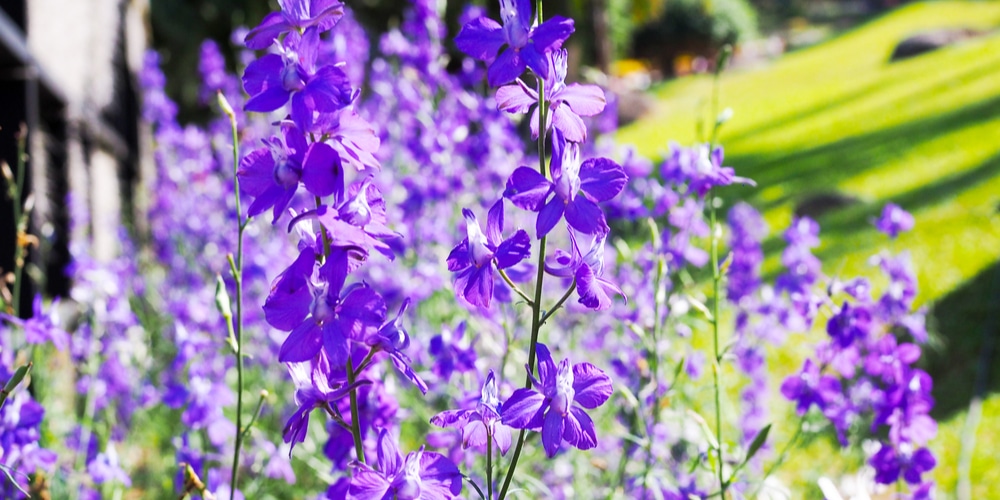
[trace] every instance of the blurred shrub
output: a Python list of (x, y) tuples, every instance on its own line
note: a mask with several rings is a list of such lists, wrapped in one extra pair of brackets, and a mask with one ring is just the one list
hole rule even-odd
[(665, 73), (672, 74), (673, 60), (679, 55), (699, 55), (709, 57), (722, 45), (751, 39), (758, 35), (757, 12), (747, 0), (673, 0), (667, 2), (658, 18), (639, 29), (633, 39), (633, 55), (650, 61)]

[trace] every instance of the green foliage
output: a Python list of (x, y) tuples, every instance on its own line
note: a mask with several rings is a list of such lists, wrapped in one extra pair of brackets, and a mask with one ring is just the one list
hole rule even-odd
[[(985, 2), (935, 2), (909, 5), (823, 44), (789, 55), (761, 70), (727, 73), (722, 76), (720, 104), (734, 108), (734, 119), (723, 128), (720, 139), (726, 147), (726, 164), (759, 183), (760, 188), (734, 188), (725, 194), (746, 199), (761, 209), (771, 228), (765, 272), (776, 273), (783, 245), (777, 232), (788, 225), (795, 207), (811, 195), (834, 192), (856, 199), (855, 203), (820, 216), (822, 246), (817, 251), (828, 275), (848, 277), (871, 272), (868, 257), (886, 242), (868, 223), (886, 201), (896, 201), (915, 215), (917, 227), (894, 243), (895, 250), (910, 249), (921, 286), (917, 304), (931, 308), (931, 326), (938, 336), (937, 344), (926, 348), (942, 418), (941, 431), (930, 447), (941, 458), (934, 474), (942, 493), (953, 494), (958, 475), (959, 440), (973, 383), (970, 376), (985, 337), (984, 314), (956, 313), (956, 303), (975, 311), (995, 310), (996, 296), (989, 287), (1000, 255), (1000, 147), (995, 135), (1000, 125), (1000, 83), (995, 70), (1000, 64), (1000, 35), (993, 34), (897, 63), (887, 62), (894, 45), (912, 33), (936, 28), (959, 27), (988, 30), (1000, 26), (1000, 4)], [(675, 79), (656, 90), (659, 101), (646, 117), (619, 132), (619, 141), (636, 144), (641, 153), (657, 157), (666, 151), (669, 138), (685, 144), (696, 141), (695, 122), (708, 120), (711, 77)], [(818, 439), (794, 454), (780, 475), (793, 483), (793, 490), (817, 495), (815, 462), (828, 464), (822, 474), (832, 478), (857, 470), (858, 458), (840, 454), (830, 440)], [(980, 425), (971, 467), (973, 498), (998, 498), (991, 488), (1000, 464), (991, 446), (998, 434), (990, 425)], [(791, 345), (770, 354), (776, 380), (796, 370), (816, 336), (794, 338)], [(983, 423), (999, 414), (996, 376), (983, 405)], [(783, 444), (793, 426), (790, 419), (776, 422), (770, 440)]]

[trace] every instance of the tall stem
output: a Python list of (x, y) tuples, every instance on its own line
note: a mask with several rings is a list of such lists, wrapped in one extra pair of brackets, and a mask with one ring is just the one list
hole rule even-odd
[[(643, 476), (643, 488), (645, 488), (652, 465), (652, 451), (653, 439), (650, 429), (658, 423), (660, 411), (660, 400), (661, 392), (659, 372), (659, 335), (662, 329), (661, 322), (662, 308), (666, 299), (666, 294), (662, 289), (662, 281), (664, 273), (665, 264), (662, 254), (658, 253), (656, 272), (654, 280), (654, 322), (651, 336), (650, 363), (652, 382), (654, 387), (652, 411), (652, 423), (646, 431), (647, 436), (646, 451), (646, 461)], [(654, 231), (653, 238), (659, 237)]]
[(22, 212), (23, 207), (26, 164), (26, 150), (27, 130), (22, 124), (17, 140), (17, 155), (16, 162), (17, 166), (15, 194), (12, 200), (13, 204), (15, 231), (15, 246), (14, 269), (15, 274), (12, 299), (12, 316), (20, 316), (20, 303), (26, 243), (22, 236), (27, 233), (27, 214)]
[(351, 427), (356, 455), (359, 462), (366, 463), (361, 430), (360, 425), (357, 387), (353, 387), (356, 380), (356, 375), (350, 354), (349, 353), (346, 368), (347, 371), (348, 385), (352, 387), (349, 395), (350, 400), (351, 422)]
[(233, 163), (233, 177), (236, 217), (238, 229), (237, 249), (231, 270), (235, 284), (236, 295), (235, 326), (237, 382), (236, 431), (231, 476), (230, 500), (234, 499), (238, 484), (240, 453), (245, 434), (242, 423), (244, 377), (243, 370), (242, 338), (243, 328), (243, 238), (246, 225), (242, 213), (238, 172), (239, 166), (239, 140), (235, 114), (220, 92), (219, 97), (219, 104), (230, 120), (232, 137)]
[(711, 261), (713, 277), (713, 305), (712, 318), (714, 358), (713, 373), (713, 380), (715, 403), (715, 425), (717, 450), (718, 478), (720, 484), (721, 498), (726, 500), (727, 483), (724, 479), (724, 470), (721, 414), (721, 385), (720, 381), (721, 361), (719, 346), (719, 314), (721, 273), (719, 267), (718, 251), (719, 235), (714, 193), (710, 191), (707, 199), (709, 204), (711, 235)]
[(492, 475), (493, 471), (492, 460), (493, 449), (492, 451), (493, 436), (488, 431), (487, 436), (487, 454), (486, 458), (487, 464), (486, 463), (487, 486), (487, 497), (489, 500), (493, 500), (493, 480)]
[[(539, 241), (537, 270), (535, 283), (534, 298), (532, 302), (532, 318), (528, 365), (528, 371), (525, 382), (525, 388), (530, 388), (532, 376), (535, 370), (538, 336), (542, 321), (542, 311), (541, 304), (544, 274), (546, 243), (546, 237), (542, 237)], [(539, 172), (548, 179), (549, 175), (545, 154), (546, 128), (548, 109), (545, 94), (544, 78), (538, 77), (539, 121), (539, 133), (537, 145), (539, 161)], [(526, 430), (522, 429), (519, 434), (518, 440), (502, 487), (499, 494), (499, 499), (503, 500), (507, 493), (523, 446)], [(536, 0), (537, 21), (540, 25), (542, 19), (542, 0)]]

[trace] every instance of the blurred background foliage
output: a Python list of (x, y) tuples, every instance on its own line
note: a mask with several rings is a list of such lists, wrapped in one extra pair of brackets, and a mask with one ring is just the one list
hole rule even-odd
[[(576, 20), (577, 32), (587, 35), (573, 38), (571, 49), (574, 75), (581, 66), (595, 67), (606, 74), (614, 73), (614, 61), (637, 60), (657, 74), (668, 77), (675, 74), (674, 61), (679, 56), (700, 56), (710, 60), (722, 44), (747, 41), (769, 33), (798, 31), (805, 25), (832, 23), (842, 29), (897, 3), (890, 0), (835, 0), (819, 1), (797, 0), (545, 0), (545, 16), (561, 14)], [(232, 33), (242, 27), (252, 27), (277, 6), (277, 0), (151, 0), (153, 45), (162, 55), (165, 73), (177, 76), (168, 82), (168, 93), (181, 105), (181, 119), (202, 122), (208, 118), (204, 107), (199, 105), (197, 70), (200, 43), (206, 39), (214, 39), (223, 50), (230, 68), (236, 67)], [(389, 28), (398, 24), (408, 0), (346, 0), (374, 41)], [(499, 2), (483, 0), (439, 0), (451, 33), (458, 33), (458, 17), (467, 5), (478, 5), (489, 10), (494, 19), (499, 16)]]

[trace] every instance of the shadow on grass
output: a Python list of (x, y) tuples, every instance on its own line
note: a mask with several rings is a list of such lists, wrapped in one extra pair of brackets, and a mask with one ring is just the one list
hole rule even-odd
[(930, 327), (937, 332), (940, 342), (938, 346), (925, 348), (922, 364), (934, 380), (933, 396), (937, 402), (931, 415), (940, 422), (966, 409), (974, 396), (1000, 391), (1000, 363), (993, 363), (996, 351), (996, 342), (1000, 336), (1000, 316), (996, 313), (1000, 307), (1000, 261), (983, 270), (977, 277), (938, 301), (929, 314)]
[(1000, 108), (1000, 95), (961, 108), (872, 133), (851, 137), (831, 143), (782, 155), (734, 155), (725, 162), (734, 166), (739, 174), (752, 178), (762, 187), (783, 185), (787, 194), (765, 203), (756, 203), (763, 211), (790, 202), (815, 192), (825, 190), (865, 171), (882, 165), (918, 144), (930, 141), (945, 134), (997, 118), (996, 110)]

